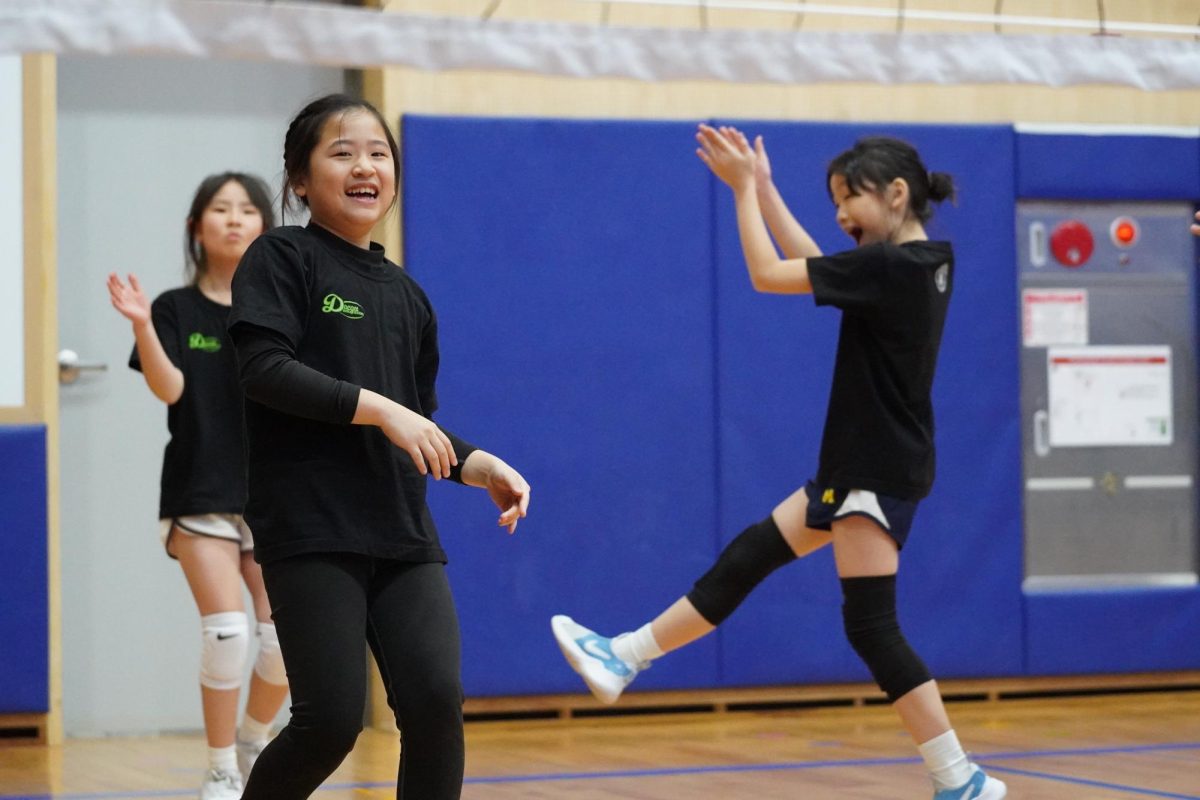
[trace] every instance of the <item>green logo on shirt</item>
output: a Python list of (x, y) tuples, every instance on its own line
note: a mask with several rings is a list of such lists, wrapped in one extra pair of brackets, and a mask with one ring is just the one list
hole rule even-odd
[(325, 313), (338, 313), (350, 319), (359, 320), (365, 316), (363, 309), (359, 304), (353, 301), (345, 300), (336, 294), (330, 293), (324, 297), (322, 311)]
[(221, 349), (221, 343), (217, 336), (206, 336), (200, 332), (195, 332), (189, 335), (188, 344), (189, 348), (193, 350), (199, 350), (210, 353), (215, 353)]

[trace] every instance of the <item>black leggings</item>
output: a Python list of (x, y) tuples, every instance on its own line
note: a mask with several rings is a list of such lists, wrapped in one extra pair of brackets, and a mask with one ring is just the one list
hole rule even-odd
[(367, 679), (364, 637), (376, 659), (403, 740), (395, 797), (413, 800), (458, 800), (461, 794), (464, 759), (459, 626), (443, 565), (436, 563), (406, 563), (350, 554), (316, 554), (289, 558), (263, 565), (262, 570), (287, 672), (292, 699), (290, 722), (259, 756), (246, 785), (242, 800), (298, 800), (309, 797), (348, 755), (362, 727)]

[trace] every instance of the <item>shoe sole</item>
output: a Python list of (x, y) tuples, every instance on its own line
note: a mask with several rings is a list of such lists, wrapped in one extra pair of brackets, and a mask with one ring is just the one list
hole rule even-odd
[(1007, 788), (1005, 783), (989, 776), (981, 792), (975, 800), (1002, 800), (1007, 797)]
[(583, 680), (597, 700), (607, 705), (615, 704), (622, 690), (613, 693), (610, 688), (597, 684), (589, 675), (588, 667), (595, 659), (583, 651), (575, 642), (576, 634), (572, 628), (579, 627), (571, 618), (564, 615), (555, 615), (550, 622), (554, 637), (567, 662)]

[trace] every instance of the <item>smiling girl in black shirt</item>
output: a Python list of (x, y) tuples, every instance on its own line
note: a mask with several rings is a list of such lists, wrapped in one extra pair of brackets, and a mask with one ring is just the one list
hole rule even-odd
[(498, 524), (513, 532), (529, 503), (529, 486), (513, 468), (436, 425), (437, 320), (429, 300), (413, 279), (370, 241), (371, 231), (395, 202), (398, 147), (377, 110), (366, 102), (335, 94), (310, 103), (292, 122), (283, 145), (287, 189), (310, 210), (308, 227), (282, 227), (259, 239), (246, 255), (234, 281), (231, 325), (247, 399), (249, 499), (246, 509), (271, 602), (294, 700), (291, 720), (259, 758), (245, 789), (245, 800), (307, 798), (349, 753), (361, 728), (366, 688), (365, 639), (374, 655), (402, 736), (396, 795), (417, 800), (452, 800), (460, 796), (464, 761), (459, 628), (444, 568), (445, 556), (424, 498), (427, 475), (485, 488), (501, 511)]

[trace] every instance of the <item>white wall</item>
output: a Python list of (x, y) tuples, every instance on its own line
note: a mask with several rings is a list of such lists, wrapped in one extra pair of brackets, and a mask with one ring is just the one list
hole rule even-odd
[(24, 371), (23, 234), (22, 105), (21, 60), (19, 56), (0, 56), (0, 144), (0, 218), (0, 292), (5, 300), (6, 311), (0, 314), (0, 406), (22, 406), (25, 400)]
[(232, 169), (256, 173), (278, 188), (284, 132), (292, 116), (309, 98), (343, 88), (343, 72), (325, 68), (245, 62), (71, 57), (58, 61), (58, 310), (60, 346), (77, 351), (83, 361), (107, 363), (108, 372), (84, 375), (76, 384), (61, 387), (61, 535), (64, 724), (68, 735), (83, 736), (201, 728), (198, 682), (199, 618), (179, 566), (164, 555), (158, 540), (158, 488), (163, 447), (167, 438), (165, 408), (126, 364), (133, 342), (129, 324), (111, 308), (103, 280), (109, 271), (136, 272), (152, 296), (183, 282), (185, 216), (196, 187), (206, 175)]

